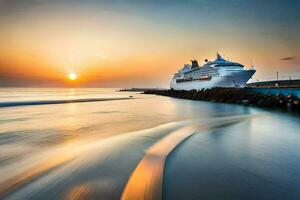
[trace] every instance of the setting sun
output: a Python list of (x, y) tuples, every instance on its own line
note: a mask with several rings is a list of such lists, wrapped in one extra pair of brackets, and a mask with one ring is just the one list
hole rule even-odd
[(69, 79), (72, 80), (76, 80), (77, 78), (77, 74), (75, 73), (69, 73), (68, 76)]

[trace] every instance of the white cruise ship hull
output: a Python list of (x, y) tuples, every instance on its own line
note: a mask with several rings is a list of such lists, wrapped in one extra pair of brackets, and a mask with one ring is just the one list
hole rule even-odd
[(245, 70), (241, 71), (226, 75), (222, 76), (217, 76), (213, 77), (209, 80), (197, 80), (182, 82), (177, 83), (176, 78), (173, 78), (171, 81), (170, 88), (176, 90), (199, 90), (204, 88), (205, 89), (217, 87), (244, 87), (248, 81), (253, 75), (255, 72), (255, 70)]

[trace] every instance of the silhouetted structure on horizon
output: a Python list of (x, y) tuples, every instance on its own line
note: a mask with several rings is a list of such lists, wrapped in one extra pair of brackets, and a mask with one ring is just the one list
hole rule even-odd
[(300, 79), (297, 79), (293, 80), (279, 80), (267, 81), (257, 82), (249, 83), (245, 86), (252, 87), (295, 87), (300, 88)]

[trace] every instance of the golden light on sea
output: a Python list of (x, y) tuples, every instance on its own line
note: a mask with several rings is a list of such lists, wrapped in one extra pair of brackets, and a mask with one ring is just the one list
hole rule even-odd
[(73, 73), (69, 73), (68, 76), (68, 78), (71, 80), (76, 80), (77, 78), (77, 74), (72, 72)]

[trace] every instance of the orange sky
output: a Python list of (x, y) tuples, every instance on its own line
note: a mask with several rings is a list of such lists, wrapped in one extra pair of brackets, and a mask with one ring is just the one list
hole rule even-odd
[[(291, 32), (285, 33), (277, 26), (288, 27), (298, 29), (289, 17), (278, 26), (267, 18), (260, 23), (255, 23), (248, 19), (239, 20), (225, 14), (224, 18), (220, 18), (220, 13), (212, 14), (208, 12), (194, 17), (189, 15), (188, 9), (176, 4), (170, 8), (161, 6), (156, 9), (155, 4), (139, 4), (129, 1), (125, 4), (117, 4), (97, 3), (89, 0), (83, 7), (82, 3), (62, 3), (58, 1), (38, 3), (32, 0), (30, 4), (4, 4), (7, 8), (0, 16), (1, 33), (0, 38), (0, 85), (5, 86), (69, 86), (130, 87), (156, 86), (167, 87), (172, 74), (191, 59), (196, 58), (201, 63), (205, 58), (214, 59), (216, 50), (233, 60), (250, 67), (251, 58), (257, 70), (255, 79), (265, 79), (274, 78), (278, 70), (283, 77), (292, 74), (299, 77), (300, 61), (298, 57), (300, 53), (299, 36)], [(75, 84), (67, 80), (67, 75), (70, 71), (79, 74)], [(183, 16), (177, 16), (181, 12)]]

